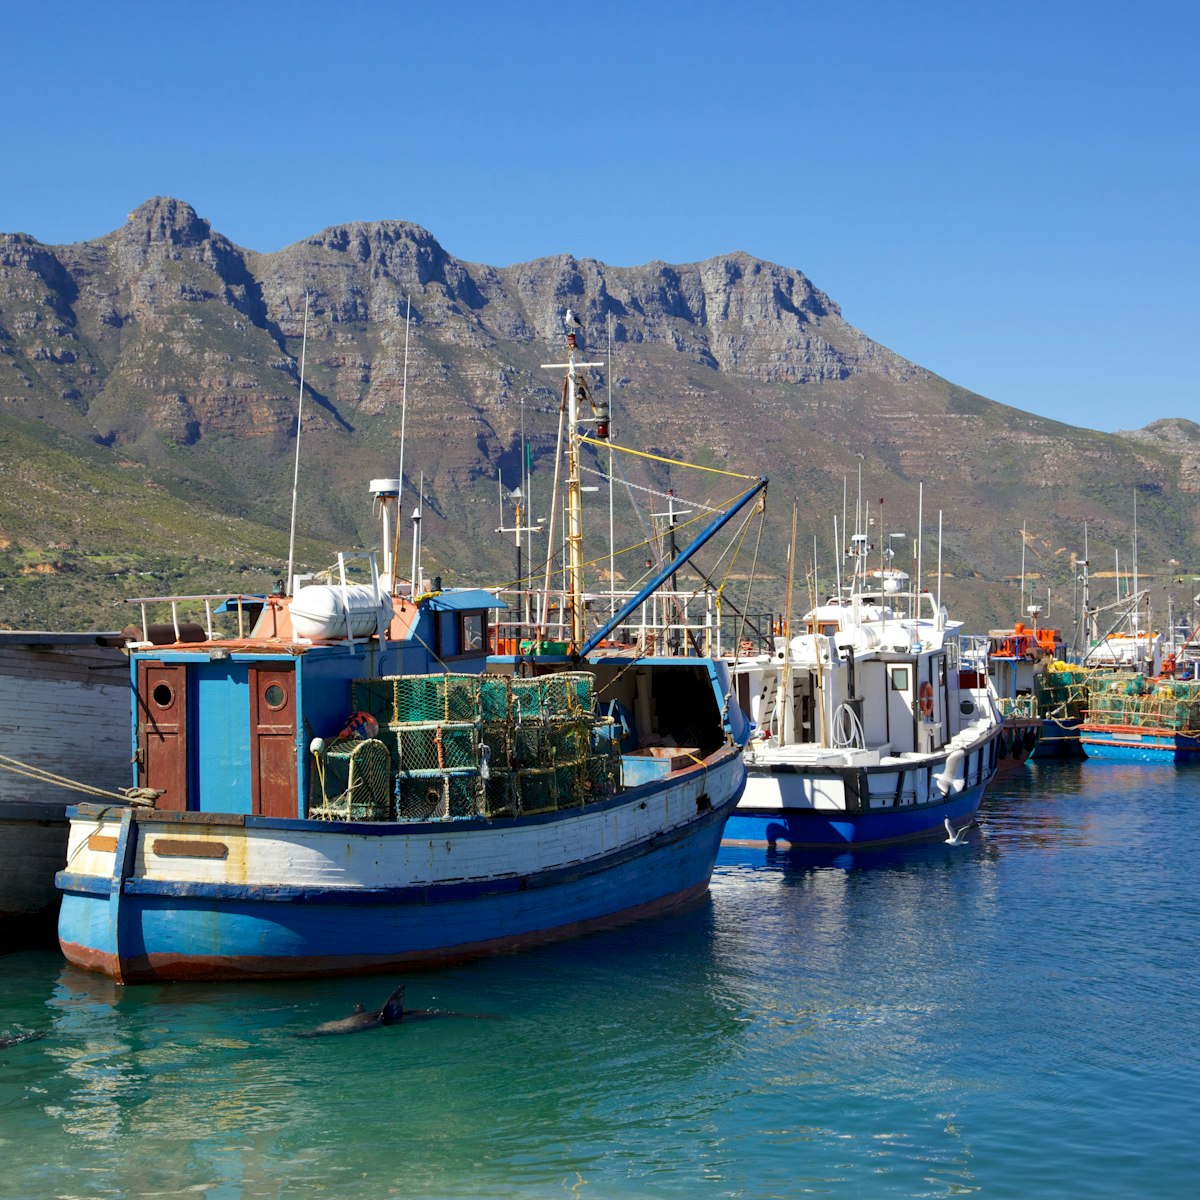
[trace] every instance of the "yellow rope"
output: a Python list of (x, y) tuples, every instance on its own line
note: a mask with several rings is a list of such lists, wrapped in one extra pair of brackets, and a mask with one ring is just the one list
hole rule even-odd
[(581, 434), (577, 441), (600, 448), (605, 448), (684, 468), (698, 470), (741, 479), (758, 480), (758, 476), (750, 475), (689, 463), (644, 451), (621, 446), (607, 441), (595, 439)]
[[(659, 535), (658, 534), (613, 551), (611, 557), (615, 560), (634, 551), (653, 546)], [(677, 523), (674, 527), (676, 531), (681, 531), (693, 524), (706, 520), (710, 515), (707, 510)], [(496, 591), (504, 591), (535, 580), (534, 574), (530, 573), (522, 578), (496, 587)], [(608, 562), (610, 555), (606, 553), (584, 562), (584, 568)], [(724, 512), (746, 494), (742, 491), (714, 511)], [(755, 514), (761, 510), (755, 508), (748, 514), (746, 522), (738, 536), (744, 538), (745, 530)], [(552, 553), (554, 563), (559, 563), (562, 557), (561, 551), (556, 550)], [(741, 478), (756, 478), (745, 476), (737, 476)]]

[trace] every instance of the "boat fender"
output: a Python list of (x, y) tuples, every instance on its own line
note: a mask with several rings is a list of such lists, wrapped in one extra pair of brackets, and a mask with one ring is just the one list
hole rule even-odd
[(944, 796), (961, 792), (966, 784), (963, 776), (964, 754), (961, 749), (953, 749), (947, 757), (943, 771), (933, 776), (933, 781)]
[(932, 715), (933, 707), (933, 687), (927, 680), (921, 684), (919, 690), (919, 708), (922, 715), (927, 718)]
[(155, 646), (191, 643), (201, 643), (207, 641), (207, 633), (203, 626), (194, 622), (179, 622), (177, 637), (176, 627), (172, 622), (149, 624), (144, 631), (138, 625), (129, 625), (121, 632), (127, 641), (143, 641), (143, 631), (145, 635), (144, 640)]
[(379, 730), (378, 721), (369, 713), (359, 711), (351, 714), (346, 723), (338, 735), (338, 740), (349, 740), (360, 739), (367, 740), (375, 738)]

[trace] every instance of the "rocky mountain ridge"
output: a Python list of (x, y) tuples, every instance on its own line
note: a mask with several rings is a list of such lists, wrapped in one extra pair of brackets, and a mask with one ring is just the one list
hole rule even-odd
[[(272, 254), (238, 248), (182, 201), (155, 197), (133, 211), (122, 227), (98, 239), (66, 246), (45, 246), (27, 234), (0, 235), (0, 415), (22, 433), (158, 482), (182, 503), (279, 531), (288, 521), (305, 316), (302, 529), (328, 543), (373, 539), (366, 480), (398, 471), (402, 422), (406, 487), (425, 477), (427, 541), (451, 579), (505, 583), (509, 551), (497, 534), (496, 475), (515, 480), (523, 425), (544, 495), (554, 452), (560, 380), (540, 365), (561, 358), (563, 311), (570, 306), (584, 324), (586, 353), (604, 360), (611, 328), (612, 374), (596, 371), (593, 386), (613, 391), (615, 441), (771, 479), (776, 517), (768, 527), (764, 560), (778, 578), (793, 497), (809, 537), (819, 535), (818, 571), (832, 577), (832, 518), (861, 460), (868, 494), (887, 498), (876, 519), (889, 528), (915, 529), (918, 483), (925, 484), (926, 521), (947, 512), (945, 553), (965, 607), (990, 621), (1012, 604), (994, 585), (1016, 574), (1022, 520), (1031, 531), (1034, 566), (1061, 585), (1073, 575), (1069, 557), (1087, 520), (1092, 543), (1128, 546), (1135, 488), (1145, 560), (1196, 562), (1200, 443), (1190, 422), (1160, 422), (1132, 435), (1108, 435), (1074, 428), (993, 403), (908, 362), (846, 323), (836, 303), (798, 271), (735, 253), (681, 266), (657, 262), (625, 269), (564, 255), (504, 267), (462, 262), (419, 226), (397, 220), (337, 225)], [(706, 501), (720, 497), (714, 478), (686, 476), (675, 468), (638, 464), (641, 485)], [(15, 569), (4, 555), (37, 556), (53, 533), (21, 528), (17, 516), (1, 531), (0, 576)], [(0, 620), (20, 623), (38, 615), (28, 590), (22, 612), (7, 612), (0, 593)]]

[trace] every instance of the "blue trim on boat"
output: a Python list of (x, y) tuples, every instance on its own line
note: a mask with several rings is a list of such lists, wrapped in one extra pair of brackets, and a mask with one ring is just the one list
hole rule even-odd
[(1148, 731), (1140, 733), (1086, 729), (1080, 731), (1080, 744), (1086, 757), (1111, 761), (1138, 762), (1189, 762), (1200, 761), (1200, 738), (1178, 733)]
[(850, 815), (832, 810), (808, 809), (736, 809), (727, 823), (722, 844), (765, 848), (774, 847), (811, 848), (894, 844), (944, 833), (944, 821), (949, 818), (956, 825), (976, 814), (987, 785), (987, 781), (963, 788), (961, 792), (934, 803), (907, 805), (897, 808), (863, 812)]
[[(737, 803), (741, 788), (722, 809), (713, 809), (696, 820), (655, 837), (590, 860), (522, 876), (494, 877), (476, 881), (457, 881), (391, 888), (341, 887), (300, 887), (193, 881), (153, 880), (135, 876), (125, 878), (123, 889), (125, 895), (186, 897), (227, 900), (375, 906), (393, 904), (425, 904), (449, 902), (557, 886), (605, 871), (689, 837), (716, 820), (725, 820), (725, 809)], [(56, 885), (64, 892), (97, 895), (115, 893), (114, 881), (64, 870), (56, 874)]]

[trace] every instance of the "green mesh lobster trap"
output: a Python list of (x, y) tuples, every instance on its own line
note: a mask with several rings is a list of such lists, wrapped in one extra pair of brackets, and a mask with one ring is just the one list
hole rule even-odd
[(402, 772), (396, 777), (395, 800), (397, 818), (401, 820), (429, 820), (463, 818), (483, 815), (484, 807), (481, 775), (476, 769), (420, 772)]
[(342, 740), (329, 743), (318, 757), (317, 769), (313, 774), (309, 818), (317, 820), (384, 821), (392, 818), (392, 763), (387, 747), (378, 739), (364, 740)]
[(479, 768), (479, 728), (472, 722), (447, 723), (413, 723), (396, 725), (392, 731), (396, 737), (397, 761), (400, 770), (405, 772), (451, 769)]

